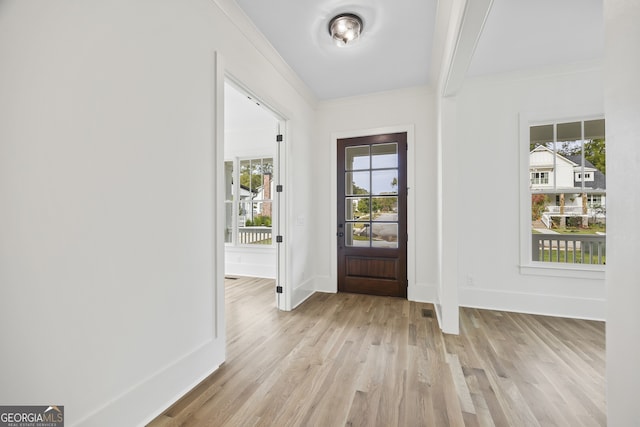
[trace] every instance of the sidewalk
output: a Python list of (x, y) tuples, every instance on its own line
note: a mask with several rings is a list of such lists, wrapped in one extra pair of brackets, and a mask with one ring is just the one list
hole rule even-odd
[(561, 234), (557, 232), (549, 229), (545, 228), (534, 228), (532, 229), (542, 234)]
[(560, 234), (556, 232), (547, 228), (541, 220), (536, 220), (538, 221), (534, 221), (532, 225), (534, 230), (542, 234)]

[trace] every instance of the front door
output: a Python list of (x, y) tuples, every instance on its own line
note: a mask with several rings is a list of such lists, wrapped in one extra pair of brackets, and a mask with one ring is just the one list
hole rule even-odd
[(338, 140), (337, 178), (338, 188), (337, 218), (338, 272), (338, 291), (402, 297), (407, 297), (407, 180), (406, 175), (407, 133), (389, 134), (341, 139)]

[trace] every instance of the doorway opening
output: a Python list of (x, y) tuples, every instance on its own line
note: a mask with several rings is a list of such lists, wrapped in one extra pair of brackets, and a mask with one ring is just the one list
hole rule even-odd
[(282, 195), (279, 191), (283, 175), (282, 137), (284, 122), (275, 112), (265, 106), (243, 87), (231, 79), (226, 77), (224, 87), (224, 147), (225, 273), (226, 283), (238, 277), (272, 279), (277, 309), (284, 309), (285, 301), (281, 294), (277, 292), (281, 287), (284, 247), (278, 242), (281, 232), (283, 205)]

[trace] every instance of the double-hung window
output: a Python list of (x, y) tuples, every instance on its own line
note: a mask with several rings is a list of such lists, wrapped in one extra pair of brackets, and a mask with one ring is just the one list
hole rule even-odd
[(274, 184), (274, 163), (272, 157), (259, 158), (237, 159), (225, 162), (225, 208), (226, 214), (225, 243), (237, 245), (272, 245), (272, 224)]
[(534, 185), (548, 184), (549, 182), (549, 172), (544, 172), (532, 171), (531, 174), (531, 184)]
[(523, 211), (521, 238), (522, 242), (521, 263), (524, 267), (531, 267), (574, 270), (603, 270), (606, 260), (606, 162), (605, 121), (601, 118), (580, 120), (537, 122), (523, 121), (522, 144), (522, 165), (526, 165), (525, 173), (528, 188), (522, 190), (521, 206)]

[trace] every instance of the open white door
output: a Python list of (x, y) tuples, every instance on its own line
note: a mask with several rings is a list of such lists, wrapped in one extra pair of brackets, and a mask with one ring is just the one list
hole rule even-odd
[(278, 124), (278, 131), (276, 137), (276, 163), (277, 167), (276, 182), (276, 207), (275, 211), (276, 219), (276, 235), (278, 236), (276, 245), (277, 261), (276, 288), (276, 305), (279, 310), (291, 310), (291, 291), (289, 286), (286, 286), (286, 277), (287, 241), (285, 237), (286, 231), (286, 193), (284, 184), (285, 180), (286, 154), (285, 120), (280, 120)]

